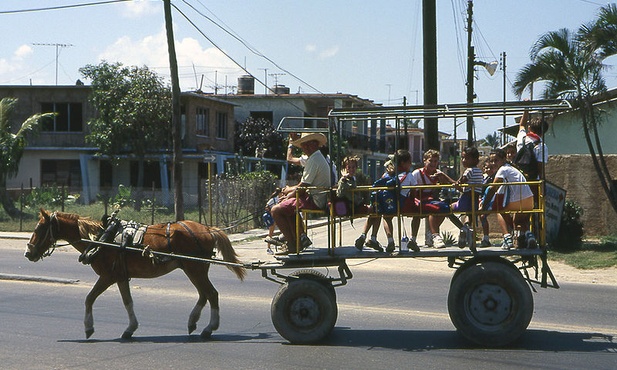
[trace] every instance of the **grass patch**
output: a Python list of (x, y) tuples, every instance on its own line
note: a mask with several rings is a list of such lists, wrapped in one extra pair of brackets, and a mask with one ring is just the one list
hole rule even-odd
[(596, 269), (607, 268), (617, 266), (617, 237), (612, 236), (600, 239), (599, 241), (589, 241), (585, 242), (580, 250), (565, 252), (550, 251), (549, 256), (551, 259), (563, 262), (578, 269)]

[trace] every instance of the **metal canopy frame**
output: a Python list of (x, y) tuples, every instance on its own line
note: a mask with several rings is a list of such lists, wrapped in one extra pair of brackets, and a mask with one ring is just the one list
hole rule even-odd
[(457, 118), (465, 116), (483, 117), (508, 116), (521, 114), (525, 111), (548, 114), (573, 109), (569, 102), (565, 100), (535, 100), (533, 101), (495, 102), (468, 104), (464, 103), (458, 104), (452, 104), (430, 105), (381, 107), (373, 108), (335, 108), (330, 111), (329, 117), (341, 121), (369, 119), (383, 120), (410, 119), (439, 118)]

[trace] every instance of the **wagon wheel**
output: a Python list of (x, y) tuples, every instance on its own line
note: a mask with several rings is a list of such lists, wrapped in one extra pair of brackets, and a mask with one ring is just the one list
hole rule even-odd
[(512, 266), (499, 262), (481, 262), (463, 270), (453, 278), (448, 297), (448, 309), (452, 323), (465, 338), (482, 346), (495, 347), (507, 345), (520, 337), (526, 329), (530, 322), (533, 314), (533, 299), (528, 285), (518, 270)]
[(326, 275), (318, 271), (310, 269), (303, 269), (301, 270), (297, 270), (288, 275), (289, 276), (314, 280), (324, 285), (332, 295), (334, 302), (336, 302), (336, 293), (331, 281), (326, 277)]
[(335, 325), (337, 317), (337, 306), (333, 295), (323, 283), (309, 278), (301, 278), (283, 284), (274, 297), (271, 308), (272, 321), (278, 333), (293, 344), (306, 344), (318, 342), (327, 336)]

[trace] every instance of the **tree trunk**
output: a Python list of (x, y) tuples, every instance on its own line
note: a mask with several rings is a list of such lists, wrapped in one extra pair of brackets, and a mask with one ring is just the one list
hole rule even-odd
[(20, 210), (16, 208), (13, 201), (10, 197), (7, 190), (6, 185), (6, 180), (0, 180), (0, 201), (4, 210), (12, 219), (19, 218), (21, 214)]

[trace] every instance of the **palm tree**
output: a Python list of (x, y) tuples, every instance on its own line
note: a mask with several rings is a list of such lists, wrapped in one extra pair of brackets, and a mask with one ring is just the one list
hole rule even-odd
[(0, 201), (4, 209), (10, 216), (14, 218), (19, 216), (20, 212), (15, 206), (7, 191), (7, 179), (13, 177), (17, 174), (19, 167), (19, 163), (26, 145), (26, 134), (34, 130), (42, 117), (52, 117), (54, 114), (36, 114), (30, 117), (20, 125), (17, 133), (12, 133), (11, 116), (18, 100), (14, 98), (3, 98), (0, 102)]
[[(514, 91), (519, 97), (527, 87), (536, 82), (541, 81), (545, 83), (543, 97), (549, 99), (561, 98), (570, 100), (580, 117), (586, 143), (590, 152), (593, 164), (601, 185), (615, 212), (617, 213), (617, 192), (612, 183), (612, 177), (606, 163), (601, 144), (598, 129), (601, 119), (598, 110), (594, 108), (594, 102), (598, 101), (607, 90), (605, 81), (602, 75), (604, 68), (603, 61), (611, 47), (608, 43), (606, 47), (590, 43), (587, 37), (592, 26), (582, 26), (577, 33), (573, 33), (566, 29), (562, 29), (542, 35), (532, 47), (530, 55), (532, 61), (521, 69), (517, 75), (514, 85)], [(606, 34), (593, 29), (596, 34)]]
[(484, 138), (484, 142), (492, 148), (497, 148), (499, 145), (499, 137), (497, 133), (495, 131), (493, 134), (489, 134)]

